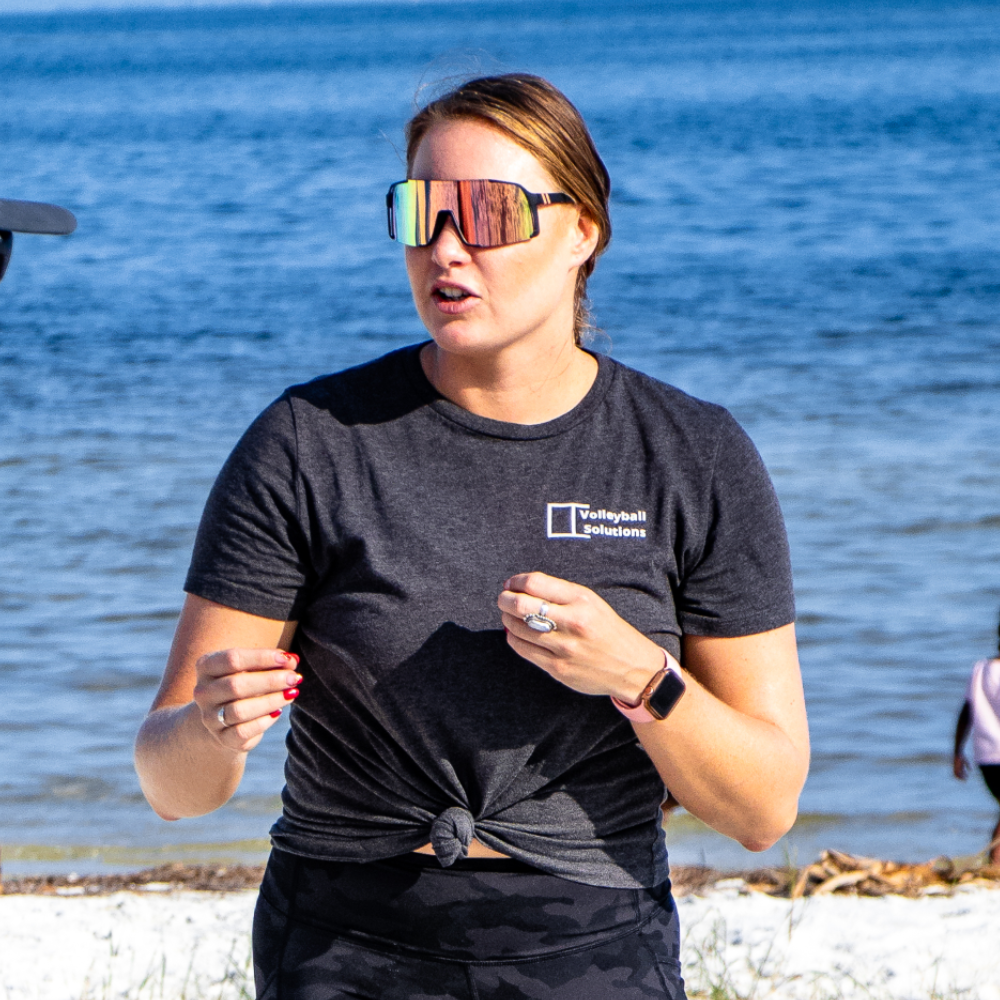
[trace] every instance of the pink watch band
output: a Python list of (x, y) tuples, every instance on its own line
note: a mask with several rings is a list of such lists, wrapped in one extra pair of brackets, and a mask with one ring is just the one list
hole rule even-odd
[[(621, 713), (632, 722), (642, 724), (659, 721), (648, 709), (645, 704), (642, 695), (638, 704), (634, 706), (628, 704), (611, 695), (612, 702)], [(653, 683), (662, 673), (669, 672), (677, 673), (679, 677), (679, 672), (674, 664), (673, 659), (667, 651), (663, 649), (665, 661), (663, 668), (655, 674), (643, 692), (644, 696)]]
[(611, 699), (616, 708), (628, 719), (633, 722), (641, 724), (650, 723), (657, 721), (654, 717), (642, 703), (636, 706), (631, 706), (611, 695)]

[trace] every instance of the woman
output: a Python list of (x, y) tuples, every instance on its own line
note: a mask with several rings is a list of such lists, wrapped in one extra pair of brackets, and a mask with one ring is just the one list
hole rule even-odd
[(408, 125), (408, 179), (389, 190), (389, 233), (403, 243), (414, 302), (432, 340), (289, 391), (252, 425), (219, 475), (199, 531), (184, 607), (161, 691), (138, 738), (137, 765), (149, 803), (165, 818), (202, 814), (223, 804), (237, 789), (246, 755), (293, 698), (283, 805), (254, 923), (255, 972), (259, 997), (683, 997), (677, 931), (660, 816), (666, 786), (691, 813), (755, 851), (768, 847), (792, 825), (807, 767), (807, 731), (796, 655), (787, 544), (773, 491), (756, 451), (728, 413), (583, 349), (586, 281), (610, 237), (608, 176), (580, 116), (562, 94), (537, 76), (510, 75), (471, 81), (423, 109)]
[[(967, 780), (969, 767), (964, 751), (966, 740), (972, 732), (974, 759), (992, 796), (1000, 803), (1000, 656), (976, 661), (970, 678), (965, 700), (958, 716), (954, 741), (953, 773), (960, 780)], [(986, 850), (990, 865), (1000, 866), (1000, 819), (998, 819)]]

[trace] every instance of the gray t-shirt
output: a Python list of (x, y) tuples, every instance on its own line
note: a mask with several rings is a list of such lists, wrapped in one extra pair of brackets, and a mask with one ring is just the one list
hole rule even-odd
[(659, 811), (665, 787), (627, 722), (607, 697), (580, 695), (509, 649), (495, 603), (505, 580), (514, 573), (538, 570), (591, 587), (630, 623), (679, 658), (681, 634), (728, 637), (765, 632), (795, 619), (788, 548), (777, 500), (756, 449), (729, 413), (601, 356), (592, 390), (571, 412), (541, 425), (508, 424), (473, 415), (439, 396), (422, 373), (416, 345), (352, 369), (291, 388), (252, 424), (224, 466), (206, 505), (185, 590), (257, 616), (300, 621), (295, 640), (304, 680), (291, 714), (282, 815), (271, 831), (275, 846), (311, 858), (367, 861), (408, 852), (431, 840), (444, 864), (461, 854), (469, 838), (553, 874), (588, 884), (621, 887), (655, 886), (669, 873)]

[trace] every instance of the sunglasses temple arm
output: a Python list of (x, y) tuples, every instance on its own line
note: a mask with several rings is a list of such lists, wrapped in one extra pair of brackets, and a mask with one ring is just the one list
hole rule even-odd
[(387, 217), (388, 227), (390, 239), (395, 240), (396, 235), (395, 230), (393, 205), (394, 197), (394, 188), (391, 188), (386, 197)]
[(536, 193), (523, 191), (531, 211), (533, 229), (532, 237), (537, 236), (540, 228), (537, 208), (540, 206), (555, 204), (576, 204), (575, 198), (563, 193)]
[(554, 204), (575, 204), (576, 200), (569, 195), (562, 193), (539, 193), (525, 192), (530, 205), (535, 208), (545, 205)]

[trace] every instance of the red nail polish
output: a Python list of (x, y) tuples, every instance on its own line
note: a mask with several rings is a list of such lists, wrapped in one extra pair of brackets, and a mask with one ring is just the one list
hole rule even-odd
[(293, 700), (299, 696), (299, 690), (296, 688), (289, 688), (284, 691), (283, 694), (286, 701), (290, 701)]
[(280, 709), (279, 709), (271, 713), (270, 712), (270, 717), (275, 718), (277, 718), (282, 714)]
[(297, 667), (300, 661), (300, 657), (298, 655), (291, 652), (286, 652), (285, 656), (293, 661), (293, 666)]

